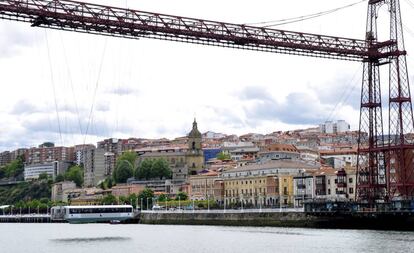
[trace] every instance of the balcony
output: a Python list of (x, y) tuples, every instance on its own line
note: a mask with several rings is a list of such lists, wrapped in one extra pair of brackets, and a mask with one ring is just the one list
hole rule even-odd
[(297, 188), (300, 189), (306, 189), (306, 185), (304, 184), (297, 184)]
[(337, 187), (340, 188), (346, 188), (347, 187), (347, 183), (343, 182), (339, 182), (338, 184), (337, 182)]

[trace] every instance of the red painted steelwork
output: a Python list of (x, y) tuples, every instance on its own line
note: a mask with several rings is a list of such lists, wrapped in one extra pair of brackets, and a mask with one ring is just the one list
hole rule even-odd
[(0, 0), (0, 18), (28, 22), (35, 26), (48, 27), (58, 29), (130, 38), (144, 37), (209, 45), (288, 54), (358, 61), (366, 60), (370, 58), (385, 59), (391, 54), (402, 54), (406, 52), (397, 52), (393, 41), (378, 43), (368, 51), (368, 44), (363, 40), (351, 39), (321, 35), (287, 31), (205, 20), (153, 13), (64, 0)]

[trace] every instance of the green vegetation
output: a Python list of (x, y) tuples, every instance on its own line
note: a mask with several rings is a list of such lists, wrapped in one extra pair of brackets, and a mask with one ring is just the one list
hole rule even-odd
[(114, 205), (118, 203), (118, 202), (117, 198), (113, 195), (111, 194), (110, 194), (106, 195), (106, 196), (102, 198), (101, 203), (101, 204), (106, 205)]
[(159, 199), (158, 200), (158, 204), (161, 206), (165, 207), (165, 205), (169, 208), (173, 207), (176, 208), (180, 207), (183, 208), (187, 207), (192, 209), (193, 202), (196, 209), (208, 209), (209, 206), (210, 208), (211, 209), (215, 209), (219, 208), (218, 204), (213, 200), (208, 200), (210, 201), (204, 200), (195, 200), (194, 202), (192, 200), (177, 200), (179, 199), (174, 200), (170, 200), (166, 202)]
[(169, 201), (170, 200), (167, 195), (163, 194), (162, 194), (158, 196), (158, 201), (162, 201), (163, 202), (168, 200)]
[(76, 185), (76, 186), (81, 187), (83, 184), (84, 177), (83, 170), (80, 166), (75, 165), (75, 166), (70, 167), (68, 171), (65, 174), (65, 179), (69, 181), (73, 181)]
[(138, 196), (138, 200), (141, 201), (140, 204), (140, 206), (142, 202), (142, 204), (141, 208), (143, 209), (147, 209), (151, 207), (152, 207), (154, 195), (154, 193), (151, 189), (147, 188), (145, 188)]
[(184, 201), (188, 199), (188, 194), (184, 192), (179, 192), (176, 196), (175, 200), (182, 200)]
[(127, 179), (133, 177), (133, 166), (130, 162), (129, 160), (119, 160), (118, 159), (117, 164), (113, 172), (113, 177), (115, 182), (118, 183), (126, 183)]
[(115, 168), (112, 175), (115, 183), (126, 183), (128, 179), (134, 176), (134, 166), (137, 156), (136, 152), (128, 151), (126, 152), (125, 152), (117, 159)]
[(22, 201), (25, 202), (29, 201), (33, 201), (37, 199), (50, 199), (51, 193), (51, 187), (52, 183), (53, 183), (51, 179), (45, 179), (37, 181), (29, 182), (23, 182), (16, 185), (10, 186), (6, 186), (0, 187), (0, 205), (15, 204)]
[(160, 179), (167, 178), (171, 178), (172, 176), (172, 172), (169, 166), (169, 163), (163, 158), (158, 158), (160, 159), (155, 159), (153, 160), (147, 159), (141, 162), (140, 166), (137, 169), (135, 173), (135, 178), (142, 180), (146, 180), (158, 178)]
[(18, 180), (22, 180), (23, 179), (24, 165), (24, 156), (20, 156), (15, 160), (4, 166), (0, 167), (0, 179), (5, 178), (14, 178)]
[(108, 177), (102, 182), (101, 182), (99, 186), (100, 186), (100, 188), (104, 190), (112, 188), (112, 187), (114, 183), (112, 177)]
[(137, 154), (135, 152), (131, 151), (127, 151), (123, 153), (118, 157), (117, 162), (118, 163), (120, 161), (124, 161), (126, 160), (134, 167), (135, 162), (137, 158)]
[(65, 180), (65, 179), (64, 175), (60, 174), (56, 176), (55, 179), (55, 183), (61, 182)]
[(116, 204), (122, 205), (126, 204), (128, 205), (132, 205), (135, 209), (138, 197), (136, 194), (131, 194), (128, 196), (122, 196), (118, 197), (118, 198), (111, 194), (109, 194), (103, 197), (100, 204), (105, 205), (118, 205)]
[(226, 153), (224, 151), (220, 152), (217, 156), (217, 159), (222, 160), (231, 160), (231, 158), (230, 154)]

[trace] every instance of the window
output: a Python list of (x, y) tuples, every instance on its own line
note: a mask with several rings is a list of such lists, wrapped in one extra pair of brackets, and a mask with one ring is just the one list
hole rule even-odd
[(354, 193), (354, 190), (351, 186), (349, 189), (349, 193), (352, 194)]
[(285, 184), (287, 181), (286, 177), (284, 180)]
[(330, 179), (327, 180), (328, 184), (329, 186), (330, 184)]
[(331, 193), (331, 189), (328, 189), (328, 195), (332, 194)]
[(349, 183), (353, 183), (353, 178), (349, 178)]

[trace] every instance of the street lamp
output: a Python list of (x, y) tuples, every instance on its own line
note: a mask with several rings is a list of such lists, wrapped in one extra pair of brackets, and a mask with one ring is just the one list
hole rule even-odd
[(141, 209), (141, 213), (143, 209), (143, 198), (141, 198), (141, 207), (140, 205)]
[(210, 210), (210, 194), (208, 194), (208, 201), (207, 199), (208, 203), (208, 213)]
[(261, 193), (259, 193), (259, 204), (260, 212), (262, 212), (262, 200)]
[(243, 194), (241, 194), (241, 210), (243, 213)]
[(178, 195), (179, 205), (179, 211), (181, 208), (180, 199), (180, 195)]

